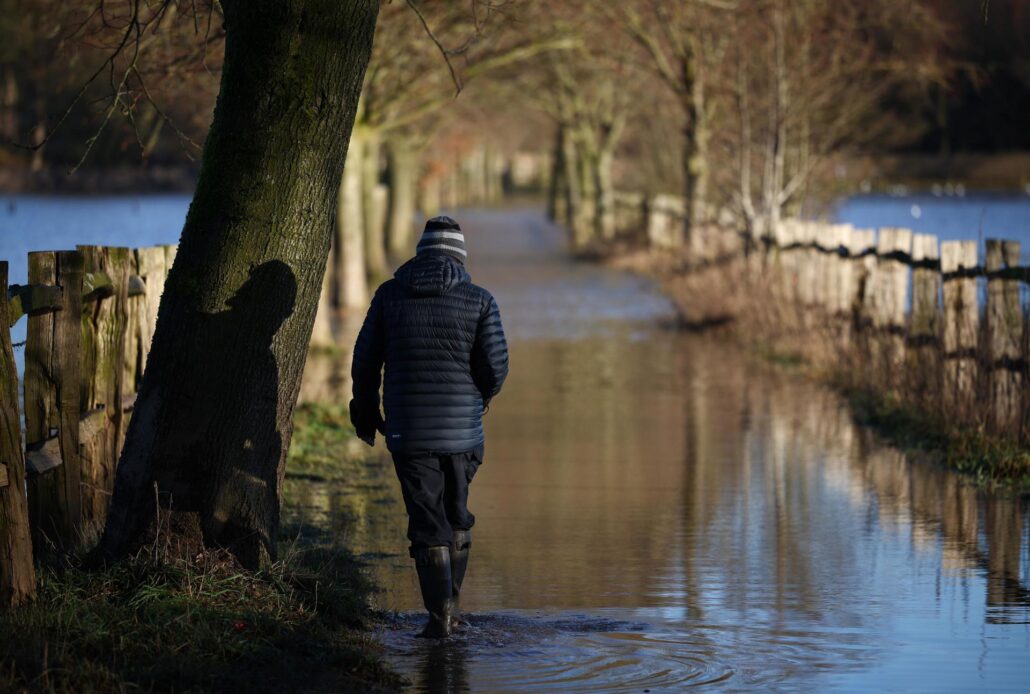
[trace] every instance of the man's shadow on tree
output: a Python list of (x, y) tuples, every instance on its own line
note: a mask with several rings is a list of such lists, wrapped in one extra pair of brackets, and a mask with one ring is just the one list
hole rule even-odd
[[(194, 439), (194, 449), (188, 458), (195, 474), (205, 481), (193, 508), (200, 511), (204, 540), (226, 547), (246, 566), (256, 566), (272, 552), (279, 523), (279, 463), (284, 454), (282, 428), (290, 423), (280, 421), (280, 410), (288, 407), (289, 393), (280, 393), (278, 364), (272, 348), (273, 339), (294, 308), (298, 284), (292, 270), (282, 261), (270, 261), (251, 268), (248, 279), (225, 304), (229, 310), (197, 315), (201, 330), (213, 337), (209, 353), (192, 357), (209, 361), (204, 371), (217, 381), (217, 392), (224, 394), (218, 402), (197, 403), (199, 428)], [(234, 426), (216, 430), (223, 407), (237, 413)], [(203, 388), (210, 392), (210, 383)]]

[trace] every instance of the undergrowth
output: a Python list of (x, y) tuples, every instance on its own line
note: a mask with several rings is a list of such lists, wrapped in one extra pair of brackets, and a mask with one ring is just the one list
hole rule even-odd
[[(377, 615), (369, 608), (369, 596), (375, 588), (352, 555), (316, 528), (285, 528), (282, 535), (305, 539), (280, 543), (280, 561), (258, 572), (247, 572), (225, 551), (211, 550), (192, 557), (163, 556), (152, 547), (103, 569), (87, 570), (66, 559), (40, 564), (38, 597), (32, 605), (0, 613), (0, 691), (107, 692), (135, 691), (188, 692), (374, 691), (398, 689), (404, 682), (384, 665), (371, 631)], [(300, 407), (288, 470), (327, 473), (352, 436), (338, 407)], [(342, 467), (358, 464), (353, 457), (337, 463)]]
[(899, 448), (927, 452), (947, 466), (974, 477), (978, 482), (1017, 487), (1023, 489), (1030, 488), (1030, 451), (1015, 442), (977, 428), (957, 426), (953, 423), (921, 411), (900, 401), (895, 397), (870, 390), (836, 383), (851, 405), (856, 420), (876, 430), (883, 438)]

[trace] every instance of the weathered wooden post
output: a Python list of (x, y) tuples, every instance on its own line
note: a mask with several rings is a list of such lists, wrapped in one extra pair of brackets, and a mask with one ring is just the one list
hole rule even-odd
[(988, 239), (986, 243), (986, 255), (985, 268), (988, 274), (987, 303), (986, 319), (990, 397), (990, 424), (994, 430), (1006, 433), (1017, 433), (1020, 421), (1021, 391), (1023, 384), (1023, 375), (1020, 366), (1021, 340), (1024, 328), (1019, 293), (1019, 280), (999, 277), (991, 274), (1005, 269), (1018, 267), (1020, 257), (1020, 243), (1016, 241)]
[(908, 348), (907, 371), (913, 378), (912, 388), (916, 401), (926, 408), (940, 402), (941, 371), (940, 366), (940, 315), (939, 299), (941, 284), (939, 266), (940, 261), (937, 236), (928, 234), (914, 234), (912, 248), (912, 302), (908, 335)]
[(8, 301), (8, 262), (0, 262), (0, 390), (0, 504), (0, 607), (13, 607), (33, 599), (35, 595), (35, 575), (25, 493), (25, 472), (19, 416), (17, 373), (9, 329), (12, 317)]
[(976, 352), (979, 326), (979, 315), (977, 303), (976, 280), (973, 272), (977, 263), (977, 245), (975, 241), (946, 241), (941, 244), (941, 265), (943, 288), (944, 312), (943, 341), (945, 401), (949, 415), (963, 417), (971, 413), (974, 405), (977, 370)]
[(679, 247), (682, 243), (683, 237), (682, 224), (678, 224), (675, 219), (677, 200), (676, 196), (664, 194), (655, 194), (647, 202), (647, 237), (649, 245), (654, 248), (667, 249)]
[(79, 246), (84, 258), (84, 285), (82, 333), (82, 373), (80, 403), (82, 418), (80, 432), (80, 449), (82, 453), (83, 509), (83, 531), (88, 534), (101, 528), (105, 520), (123, 435), (123, 416), (125, 337), (128, 319), (127, 312), (128, 285), (130, 274), (130, 250), (126, 248)]
[(26, 342), (25, 381), (24, 385), (26, 462), (31, 474), (28, 483), (29, 504), (34, 542), (38, 550), (50, 543), (68, 549), (75, 548), (81, 539), (82, 507), (81, 469), (79, 445), (81, 363), (83, 256), (75, 251), (29, 253), (29, 280), (32, 285), (60, 287), (57, 309), (29, 315)]
[(873, 318), (875, 302), (874, 296), (877, 272), (877, 263), (875, 254), (876, 234), (874, 230), (863, 229), (852, 231), (852, 269), (855, 292), (852, 305), (854, 336), (854, 350), (853, 354), (855, 362), (852, 372), (857, 376), (870, 366), (875, 340), (873, 333)]
[(856, 290), (854, 284), (855, 270), (852, 258), (853, 228), (849, 225), (835, 225), (837, 232), (836, 236), (839, 252), (834, 257), (834, 268), (832, 281), (835, 285), (832, 294), (831, 314), (838, 328), (838, 348), (847, 355), (852, 339), (851, 310)]
[(896, 384), (894, 377), (904, 360), (905, 344), (904, 335), (906, 300), (909, 281), (909, 268), (902, 258), (911, 258), (912, 233), (909, 229), (884, 228), (878, 231), (876, 285), (874, 289), (874, 307), (873, 320), (880, 346), (878, 367), (876, 375), (885, 388)]

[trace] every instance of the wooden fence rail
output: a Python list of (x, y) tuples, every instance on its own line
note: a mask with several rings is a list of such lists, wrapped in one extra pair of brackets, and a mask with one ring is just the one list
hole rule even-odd
[[(0, 432), (14, 432), (15, 448), (0, 447), (0, 559), (6, 566), (9, 528), (24, 527), (27, 488), (27, 517), (33, 544), (38, 550), (49, 545), (72, 550), (92, 540), (105, 520), (116, 467), (153, 334), (159, 301), (176, 248), (169, 246), (134, 249), (82, 245), (73, 251), (42, 251), (28, 254), (28, 285), (6, 287), (6, 263), (0, 265), (3, 282), (0, 342), (10, 345), (9, 327), (24, 316), (27, 320), (24, 383), (24, 432), (21, 427), (13, 350), (0, 348), (0, 386), (3, 390)], [(12, 580), (0, 569), (0, 595), (7, 596)], [(2, 438), (0, 446), (11, 443)]]
[(845, 225), (786, 219), (766, 234), (756, 235), (713, 225), (694, 230), (686, 243), (678, 243), (672, 230), (683, 228), (682, 201), (670, 202), (670, 196), (616, 195), (620, 234), (656, 249), (676, 248), (683, 259), (678, 264), (682, 275), (698, 274), (697, 292), (712, 286), (710, 272), (722, 273), (719, 290), (739, 294), (731, 304), (741, 320), (763, 340), (781, 340), (824, 366), (846, 371), (855, 384), (874, 388), (954, 422), (976, 426), (1030, 445), (1030, 376), (1028, 372), (1030, 335), (1026, 288), (1030, 281), (1030, 267), (1020, 265), (1020, 242), (988, 238), (983, 259), (974, 241), (938, 241), (937, 236), (901, 229), (860, 230)]

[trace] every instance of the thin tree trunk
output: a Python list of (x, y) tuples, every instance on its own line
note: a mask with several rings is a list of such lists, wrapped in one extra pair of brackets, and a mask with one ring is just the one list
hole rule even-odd
[(681, 96), (685, 113), (685, 142), (683, 156), (686, 210), (684, 230), (685, 234), (684, 241), (689, 241), (694, 226), (701, 223), (704, 218), (706, 204), (708, 172), (707, 167), (707, 146), (708, 136), (706, 128), (704, 95), (703, 86), (698, 78), (693, 60), (684, 57), (682, 64), (683, 89)]
[(377, 214), (377, 203), (375, 197), (375, 189), (379, 185), (380, 171), (381, 143), (376, 135), (372, 134), (364, 138), (364, 150), (362, 158), (362, 207), (364, 220), (366, 269), (369, 277), (374, 283), (383, 279), (387, 274), (385, 235), (385, 221), (381, 215)]
[(597, 193), (595, 175), (597, 152), (586, 133), (581, 130), (577, 139), (575, 167), (580, 198), (573, 224), (574, 245), (576, 249), (584, 249), (595, 236), (595, 229)]
[(223, 0), (226, 40), (221, 89), (205, 147), (200, 177), (161, 302), (154, 339), (117, 474), (111, 509), (101, 548), (105, 556), (120, 556), (143, 541), (160, 508), (160, 536), (180, 542), (182, 551), (200, 544), (227, 546), (246, 567), (255, 567), (276, 554), (282, 476), (292, 429), (292, 419), (331, 240), (334, 203), (365, 68), (370, 54), (378, 6), (376, 0), (285, 2)]
[(4, 76), (3, 113), (0, 119), (0, 132), (6, 140), (13, 141), (17, 140), (19, 136), (18, 118), (19, 90), (15, 68), (13, 64), (7, 64), (4, 68)]
[(582, 215), (583, 196), (578, 168), (579, 153), (577, 145), (570, 130), (566, 130), (562, 143), (562, 158), (565, 201), (564, 208), (565, 216), (564, 223), (572, 235), (572, 244), (575, 248), (579, 242), (577, 231), (577, 225)]
[(331, 348), (335, 343), (332, 327), (332, 316), (333, 312), (332, 299), (332, 279), (333, 273), (328, 270), (332, 269), (327, 266), (327, 270), (323, 275), (323, 281), (318, 303), (312, 334), (309, 346), (315, 348)]
[(363, 209), (363, 174), (364, 142), (360, 137), (352, 136), (340, 185), (336, 223), (336, 275), (338, 308), (344, 311), (364, 310), (369, 300), (367, 261), (365, 250), (365, 217)]
[(390, 255), (396, 258), (402, 258), (413, 253), (413, 238), (415, 219), (417, 167), (418, 157), (413, 147), (402, 139), (395, 139), (387, 142), (389, 169), (390, 203), (387, 236), (387, 244)]
[(556, 131), (555, 140), (551, 162), (551, 172), (549, 177), (548, 198), (548, 217), (553, 221), (557, 222), (565, 218), (566, 192), (565, 148), (564, 141), (567, 136), (565, 125), (559, 125)]
[(595, 227), (598, 237), (606, 241), (613, 240), (616, 230), (615, 225), (614, 192), (612, 177), (612, 170), (614, 155), (610, 150), (604, 149), (599, 152), (594, 164), (595, 208)]

